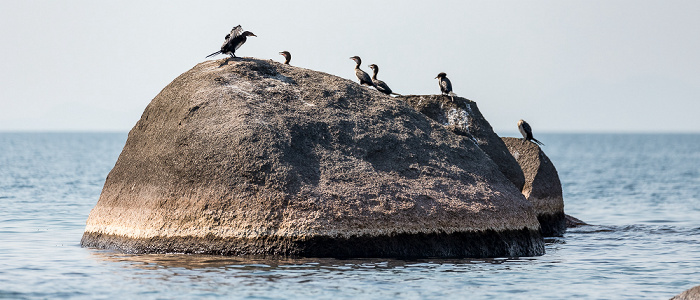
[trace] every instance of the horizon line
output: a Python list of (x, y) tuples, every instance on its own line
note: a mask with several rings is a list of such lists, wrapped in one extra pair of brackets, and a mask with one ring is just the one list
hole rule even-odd
[[(700, 131), (682, 130), (670, 130), (648, 131), (637, 131), (615, 130), (610, 131), (594, 130), (572, 130), (568, 131), (554, 130), (541, 130), (536, 133), (539, 134), (617, 134), (700, 134)], [(0, 134), (16, 134), (25, 133), (29, 134), (36, 133), (54, 133), (58, 134), (65, 133), (112, 133), (127, 134), (132, 130), (120, 130), (110, 129), (100, 130), (78, 129), (0, 129)], [(509, 129), (507, 130), (493, 130), (498, 136), (515, 135), (518, 137), (522, 136), (518, 131)], [(499, 134), (500, 131), (503, 135)]]

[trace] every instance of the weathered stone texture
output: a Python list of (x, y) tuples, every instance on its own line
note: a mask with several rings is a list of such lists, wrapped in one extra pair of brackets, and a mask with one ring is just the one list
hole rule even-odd
[(561, 184), (555, 167), (538, 145), (532, 142), (517, 138), (504, 137), (502, 138), (511, 154), (516, 159), (525, 175), (525, 184), (522, 190), (523, 195), (533, 204), (542, 228), (542, 232), (544, 236), (561, 236), (565, 232), (567, 221), (564, 212), (564, 205)]
[(184, 73), (163, 89), (148, 106), (133, 129), (116, 164), (108, 176), (98, 203), (90, 214), (82, 242), (84, 246), (118, 249), (129, 252), (175, 252), (237, 255), (246, 254), (348, 257), (470, 257), (542, 255), (544, 249), (533, 207), (500, 171), (498, 166), (468, 137), (456, 135), (412, 109), (406, 103), (344, 79), (324, 73), (263, 60), (243, 58), (229, 61), (206, 61)]
[(499, 169), (518, 189), (522, 190), (525, 183), (524, 175), (517, 162), (510, 154), (504, 143), (481, 113), (476, 102), (460, 97), (439, 95), (405, 95), (397, 98), (404, 100), (415, 109), (449, 129), (456, 134), (470, 138), (495, 162)]

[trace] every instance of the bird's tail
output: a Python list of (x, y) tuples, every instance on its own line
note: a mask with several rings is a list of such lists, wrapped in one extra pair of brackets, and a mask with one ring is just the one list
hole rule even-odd
[(536, 139), (534, 138), (532, 138), (532, 141), (539, 145), (544, 146), (544, 144)]
[(218, 52), (215, 52), (205, 57), (207, 58), (217, 55), (223, 53), (220, 51), (216, 51)]

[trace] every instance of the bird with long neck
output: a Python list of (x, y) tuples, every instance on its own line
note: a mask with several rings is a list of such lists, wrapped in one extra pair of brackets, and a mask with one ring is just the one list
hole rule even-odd
[(452, 86), (450, 80), (446, 77), (446, 73), (442, 72), (435, 77), (435, 78), (439, 79), (439, 84), (442, 95), (450, 95), (452, 92)]
[(525, 121), (521, 119), (520, 119), (517, 124), (520, 132), (523, 136), (524, 139), (535, 143), (539, 145), (545, 145), (533, 137), (532, 130), (529, 124)]
[(388, 95), (393, 94), (392, 90), (390, 89), (386, 83), (382, 81), (377, 79), (377, 75), (379, 70), (378, 66), (375, 64), (371, 64), (370, 63), (369, 68), (373, 70), (373, 75), (371, 79), (376, 89), (381, 92)]
[(356, 62), (355, 71), (356, 76), (359, 80), (361, 85), (365, 85), (374, 86), (374, 84), (371, 79), (369, 75), (367, 73), (360, 69), (361, 62), (361, 58), (358, 56), (354, 56), (349, 58)]
[(248, 36), (257, 36), (249, 31), (243, 31), (240, 24), (232, 29), (230, 33), (225, 36), (225, 42), (221, 45), (221, 50), (213, 53), (207, 56), (207, 58), (214, 56), (218, 54), (228, 54), (232, 56), (229, 58), (236, 58), (235, 51), (243, 45), (246, 41)]
[(289, 64), (291, 60), (291, 56), (290, 52), (286, 51), (283, 51), (278, 53), (283, 56), (285, 59), (284, 65), (285, 64)]

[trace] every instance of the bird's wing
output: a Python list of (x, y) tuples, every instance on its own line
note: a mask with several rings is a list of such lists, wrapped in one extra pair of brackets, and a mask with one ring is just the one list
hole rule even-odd
[(380, 80), (373, 80), (373, 82), (378, 90), (387, 94), (391, 94), (392, 92), (392, 91), (385, 82), (384, 82)]
[(246, 39), (246, 38), (242, 36), (236, 40), (234, 44), (234, 51), (238, 49), (245, 43)]
[(369, 75), (365, 72), (359, 69), (356, 70), (356, 75), (360, 81), (361, 85), (362, 83), (366, 83), (369, 85), (374, 85)]
[(224, 53), (234, 52), (242, 45), (241, 38), (245, 43), (245, 37), (241, 36), (242, 30), (241, 25), (236, 25), (227, 36), (227, 38), (221, 47), (221, 52)]
[(440, 87), (442, 92), (446, 94), (452, 92), (452, 88), (451, 83), (448, 78), (442, 78), (439, 83), (440, 83)]
[(241, 25), (238, 25), (232, 28), (230, 35), (229, 33), (229, 38), (235, 38), (239, 36), (240, 36), (243, 31)]
[(527, 132), (526, 132), (522, 122), (519, 122), (518, 125), (518, 129), (521, 134), (522, 135), (524, 139), (527, 139)]
[(530, 125), (526, 122), (523, 121), (522, 125), (523, 129), (527, 135), (527, 137), (525, 138), (531, 139), (532, 137), (532, 131)]

